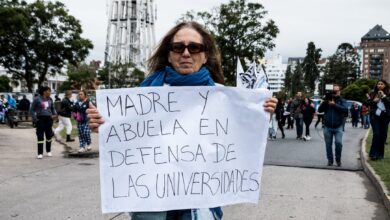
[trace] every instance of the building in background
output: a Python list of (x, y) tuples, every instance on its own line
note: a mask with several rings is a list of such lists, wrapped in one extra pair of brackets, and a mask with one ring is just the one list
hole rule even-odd
[(290, 57), (289, 56), (287, 65), (290, 65), (291, 67), (291, 71), (294, 71), (296, 66), (299, 64), (297, 63), (302, 64), (304, 60), (304, 57)]
[(363, 71), (363, 77), (373, 79), (385, 79), (386, 81), (390, 81), (390, 65), (389, 61), (390, 57), (390, 35), (381, 25), (377, 25), (370, 30), (367, 34), (362, 37), (360, 45), (362, 50), (362, 55), (363, 63), (362, 61)]
[[(281, 91), (284, 87), (285, 73), (287, 68), (287, 64), (283, 64), (282, 60), (282, 56), (278, 54), (279, 55), (273, 56), (274, 57), (264, 59), (260, 61), (260, 65), (257, 66), (261, 69), (264, 64), (266, 74), (268, 79), (269, 89), (273, 92), (277, 92)], [(262, 70), (258, 69), (259, 73)]]

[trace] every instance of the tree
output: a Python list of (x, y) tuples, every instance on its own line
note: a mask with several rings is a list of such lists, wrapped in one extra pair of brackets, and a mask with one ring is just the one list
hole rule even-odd
[[(99, 79), (103, 84), (105, 88), (126, 88), (139, 86), (141, 82), (145, 79), (145, 73), (137, 68), (135, 64), (131, 63), (125, 64), (113, 64), (107, 63), (105, 67), (98, 73)], [(109, 76), (110, 73), (110, 78)]]
[(319, 78), (319, 72), (320, 72), (318, 67), (319, 59), (321, 58), (321, 54), (322, 50), (321, 49), (317, 49), (314, 43), (313, 42), (309, 42), (307, 47), (306, 56), (303, 61), (302, 66), (304, 74), (304, 80), (306, 87), (307, 91), (311, 94), (313, 94), (315, 89), (316, 84), (315, 83)]
[(5, 75), (1, 75), (3, 76), (0, 76), (0, 92), (12, 92), (12, 87), (10, 86), (10, 82), (11, 82), (9, 78)]
[(24, 1), (15, 0), (11, 1), (0, 1), (0, 64), (4, 66), (8, 73), (12, 74), (13, 79), (25, 81), (29, 92), (32, 92), (35, 82), (39, 86), (45, 81), (48, 74), (53, 75), (56, 73), (60, 73), (62, 68), (69, 64), (76, 65), (86, 57), (93, 46), (90, 40), (81, 37), (82, 29), (78, 20), (69, 14), (63, 3), (38, 0), (29, 4)]
[(226, 4), (222, 4), (218, 7), (213, 9), (211, 13), (207, 12), (200, 12), (196, 13), (193, 11), (188, 12), (178, 21), (190, 20), (194, 20), (205, 25), (214, 36), (221, 51), (222, 66), (227, 85), (235, 85), (235, 74), (237, 61), (237, 57), (249, 60), (262, 58), (267, 50), (275, 47), (274, 40), (279, 31), (273, 20), (269, 20), (265, 21), (265, 17), (268, 12), (264, 8), (260, 3), (249, 3), (245, 0), (232, 0)]
[(293, 72), (292, 79), (292, 90), (291, 88), (292, 95), (294, 95), (299, 91), (305, 93), (305, 88), (303, 82), (303, 74), (302, 65), (298, 62)]
[(293, 74), (291, 69), (291, 65), (288, 65), (286, 70), (284, 84), (284, 89), (289, 96), (291, 97), (293, 95), (292, 92), (292, 78)]
[(365, 79), (359, 79), (342, 90), (341, 95), (345, 98), (351, 100), (353, 100), (363, 102), (367, 100), (366, 94), (370, 92), (374, 87), (376, 82), (375, 80)]
[(76, 66), (72, 65), (68, 65), (68, 81), (64, 82), (60, 87), (59, 91), (70, 90), (79, 90), (83, 89), (88, 90), (95, 90), (96, 88), (100, 83), (97, 79), (95, 70), (88, 65), (84, 63), (79, 64), (81, 65)]
[(344, 88), (352, 83), (360, 77), (360, 71), (359, 58), (357, 53), (351, 44), (347, 43), (341, 43), (338, 47), (334, 55), (330, 57), (328, 62), (325, 67), (324, 78), (325, 84), (329, 83), (333, 84), (336, 83), (340, 85)]

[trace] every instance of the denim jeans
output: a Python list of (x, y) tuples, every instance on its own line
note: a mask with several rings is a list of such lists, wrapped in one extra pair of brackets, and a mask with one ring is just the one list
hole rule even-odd
[(324, 141), (325, 139), (327, 157), (328, 161), (333, 163), (333, 149), (332, 151), (333, 138), (334, 136), (335, 142), (335, 158), (337, 162), (341, 162), (342, 142), (343, 130), (343, 126), (341, 126), (337, 128), (330, 128), (325, 126), (323, 131), (324, 135)]
[(303, 133), (303, 118), (297, 118), (295, 119), (296, 123), (296, 128), (297, 138), (301, 138)]
[(370, 118), (369, 114), (367, 114), (363, 116), (363, 120), (364, 128), (367, 129), (370, 127)]

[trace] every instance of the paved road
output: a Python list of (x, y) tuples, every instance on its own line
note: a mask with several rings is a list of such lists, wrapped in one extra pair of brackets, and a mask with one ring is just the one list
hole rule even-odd
[[(34, 129), (10, 129), (0, 126), (0, 219), (10, 220), (67, 219), (116, 219), (128, 219), (125, 214), (102, 215), (100, 208), (99, 173), (98, 159), (71, 159), (62, 157), (62, 146), (54, 144), (54, 157), (41, 160), (35, 159), (36, 151)], [(272, 220), (277, 219), (371, 219), (384, 220), (389, 219), (383, 206), (380, 201), (376, 192), (364, 174), (360, 171), (353, 171), (316, 169), (268, 165), (264, 167), (261, 197), (258, 205), (244, 204), (224, 207), (225, 219), (229, 220), (254, 219)], [(283, 156), (272, 158), (276, 151), (267, 152), (267, 161), (283, 161), (305, 153), (299, 150), (309, 148), (305, 143), (295, 141), (292, 137), (285, 140), (269, 143), (268, 150), (278, 150), (278, 143), (287, 142), (283, 145), (294, 149), (294, 154), (281, 152)], [(306, 161), (308, 157), (297, 159), (295, 163), (301, 162), (302, 167), (323, 166), (324, 159), (322, 154), (317, 152), (318, 159), (322, 161), (311, 164)]]
[[(280, 165), (297, 167), (320, 168), (335, 169), (336, 166), (328, 167), (327, 164), (325, 145), (323, 138), (323, 130), (318, 126), (316, 130), (312, 124), (310, 133), (312, 138), (311, 140), (306, 142), (301, 140), (296, 140), (296, 130), (286, 130), (286, 138), (284, 139), (279, 138), (274, 141), (269, 141), (267, 145), (265, 164), (270, 165)], [(367, 130), (359, 128), (352, 128), (351, 123), (346, 123), (345, 132), (343, 136), (342, 167), (339, 169), (354, 170), (362, 170), (359, 153), (361, 140), (363, 139), (364, 135)], [(280, 131), (277, 137), (281, 136)]]

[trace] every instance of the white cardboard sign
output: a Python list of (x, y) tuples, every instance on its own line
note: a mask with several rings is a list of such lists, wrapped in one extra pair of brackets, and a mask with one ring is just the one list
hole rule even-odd
[(258, 203), (262, 171), (270, 113), (265, 112), (263, 105), (265, 100), (272, 95), (266, 90), (251, 90), (239, 88), (201, 86), (203, 87), (155, 87), (103, 90), (97, 90), (97, 107), (105, 122), (99, 129), (100, 173), (102, 209), (103, 213), (145, 211), (158, 211), (197, 208), (208, 208), (246, 202)]

